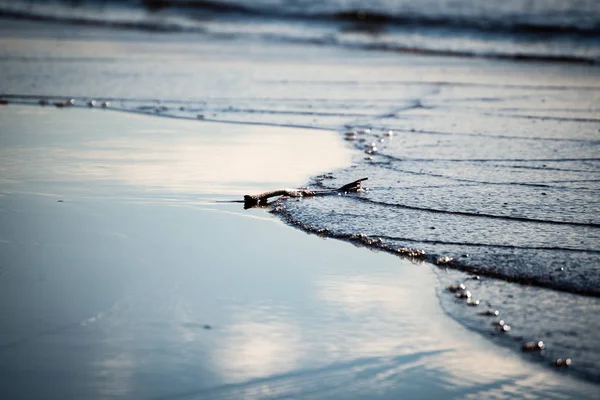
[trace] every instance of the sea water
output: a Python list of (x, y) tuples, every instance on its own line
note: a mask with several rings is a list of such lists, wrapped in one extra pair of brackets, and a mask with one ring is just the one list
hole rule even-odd
[(416, 2), (408, 0), (347, 1), (339, 0), (322, 1), (314, 0), (212, 0), (208, 1), (166, 0), (103, 0), (55, 1), (0, 1), (0, 16), (40, 20), (52, 20), (80, 24), (144, 30), (151, 32), (193, 32), (213, 37), (239, 37), (281, 42), (297, 42), (375, 50), (442, 54), (483, 55), (502, 58), (566, 60), (595, 63), (600, 59), (600, 6), (596, 0), (565, 1), (561, 0), (512, 0), (500, 2), (489, 0), (466, 0), (450, 1), (428, 0)]
[[(55, 2), (50, 8), (44, 1), (2, 3), (4, 38), (2, 50), (3, 75), (0, 90), (6, 100), (35, 104), (50, 104), (72, 98), (76, 105), (113, 108), (123, 111), (172, 117), (337, 130), (355, 152), (352, 167), (316, 177), (307, 185), (330, 188), (367, 176), (365, 193), (281, 202), (276, 210), (292, 225), (368, 247), (436, 263), (441, 283), (439, 295), (444, 308), (461, 322), (519, 351), (525, 342), (544, 340), (547, 349), (527, 357), (549, 365), (559, 358), (572, 358), (572, 372), (596, 382), (600, 377), (598, 330), (600, 326), (600, 204), (599, 200), (600, 72), (595, 65), (600, 54), (598, 2), (485, 2), (463, 1), (450, 5), (443, 2), (380, 2), (368, 7), (346, 2), (296, 2), (292, 5), (274, 2), (129, 2), (124, 5), (102, 2)], [(53, 34), (23, 48), (20, 37), (10, 37), (11, 18), (51, 21)], [(472, 307), (445, 288), (462, 281), (480, 304)], [(232, 59), (226, 67), (210, 58), (218, 52)], [(34, 37), (45, 29), (33, 23), (27, 32)], [(119, 38), (108, 52), (103, 37)], [(481, 315), (498, 309), (499, 316)], [(431, 55), (413, 58), (411, 52)]]

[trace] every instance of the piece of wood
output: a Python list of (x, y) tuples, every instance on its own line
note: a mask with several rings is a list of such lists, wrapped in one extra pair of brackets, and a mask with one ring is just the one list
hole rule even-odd
[(247, 208), (261, 204), (265, 204), (269, 198), (278, 196), (299, 197), (308, 197), (324, 195), (336, 193), (354, 193), (358, 192), (362, 189), (361, 182), (366, 180), (369, 178), (361, 178), (335, 189), (316, 190), (304, 189), (284, 189), (266, 192), (255, 195), (245, 195), (244, 200), (245, 208)]

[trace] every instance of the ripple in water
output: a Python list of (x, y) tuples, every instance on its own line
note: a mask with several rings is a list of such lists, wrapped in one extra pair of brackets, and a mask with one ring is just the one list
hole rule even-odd
[[(597, 333), (600, 328), (600, 202), (598, 198), (600, 165), (598, 131), (600, 122), (592, 118), (523, 119), (519, 116), (501, 117), (461, 109), (460, 117), (439, 106), (428, 108), (419, 106), (391, 117), (369, 121), (361, 126), (349, 126), (343, 136), (361, 152), (351, 167), (329, 176), (315, 177), (313, 186), (336, 187), (360, 177), (369, 176), (366, 193), (280, 202), (275, 209), (285, 220), (305, 230), (400, 255), (429, 261), (438, 265), (441, 303), (447, 311), (466, 325), (524, 353), (526, 357), (552, 366), (558, 359), (572, 359), (568, 372), (596, 381), (600, 378), (600, 342)], [(461, 281), (470, 291), (470, 296), (457, 296), (446, 288)], [(544, 349), (530, 350), (526, 343), (544, 341)]]

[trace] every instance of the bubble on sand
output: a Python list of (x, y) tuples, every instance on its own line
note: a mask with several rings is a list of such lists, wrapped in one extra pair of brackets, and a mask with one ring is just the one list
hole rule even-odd
[(447, 289), (451, 292), (463, 291), (467, 289), (465, 285), (462, 283), (457, 284), (449, 285)]
[(369, 154), (373, 154), (377, 152), (378, 150), (378, 148), (373, 144), (366, 146), (365, 153)]
[(474, 307), (479, 305), (480, 304), (480, 300), (473, 300), (470, 298), (468, 299), (467, 300), (467, 305)]
[(544, 350), (545, 346), (544, 342), (540, 340), (541, 341), (530, 341), (523, 344), (522, 349), (523, 351), (528, 352), (539, 351)]
[(557, 367), (568, 367), (571, 365), (572, 361), (570, 358), (562, 359), (563, 358), (559, 358), (555, 360), (554, 365)]
[(345, 140), (351, 141), (356, 139), (356, 133), (354, 131), (350, 131), (345, 133)]
[(448, 256), (441, 256), (436, 259), (436, 265), (440, 265), (449, 263), (453, 261), (453, 258)]
[(497, 310), (487, 310), (485, 311), (480, 313), (481, 315), (488, 316), (499, 316), (499, 313), (501, 313)]

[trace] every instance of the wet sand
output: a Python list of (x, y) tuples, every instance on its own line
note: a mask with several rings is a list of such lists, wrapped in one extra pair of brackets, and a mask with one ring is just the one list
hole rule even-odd
[[(567, 64), (507, 62), (479, 59), (422, 56), (240, 39), (215, 40), (196, 34), (165, 34), (6, 20), (0, 26), (0, 93), (11, 105), (0, 108), (0, 179), (3, 213), (11, 224), (0, 224), (2, 260), (12, 258), (19, 269), (3, 263), (2, 277), (6, 277), (3, 304), (23, 304), (22, 314), (4, 308), (5, 377), (0, 384), (13, 392), (29, 390), (32, 377), (58, 396), (74, 392), (79, 397), (257, 397), (348, 397), (356, 391), (364, 396), (397, 398), (399, 390), (420, 397), (512, 396), (517, 397), (594, 397), (598, 388), (563, 377), (596, 366), (598, 299), (486, 279), (468, 284), (474, 295), (499, 307), (513, 330), (500, 336), (491, 321), (444, 289), (465, 274), (435, 268), (437, 279), (423, 263), (417, 273), (398, 258), (307, 235), (286, 227), (262, 209), (243, 211), (240, 204), (213, 203), (265, 190), (304, 185), (313, 176), (333, 170), (328, 186), (367, 175), (372, 192), (365, 196), (286, 203), (308, 216), (317, 228), (337, 218), (355, 231), (368, 232), (358, 221), (389, 228), (409, 227), (410, 234), (440, 236), (448, 219), (430, 222), (405, 210), (390, 216), (362, 201), (377, 198), (406, 200), (428, 208), (490, 206), (486, 191), (441, 181), (436, 175), (499, 177), (497, 169), (459, 168), (443, 159), (487, 145), (485, 155), (531, 149), (518, 143), (535, 132), (534, 143), (548, 143), (574, 134), (581, 144), (576, 150), (592, 154), (596, 136), (597, 68)], [(380, 157), (393, 152), (389, 166), (399, 165), (407, 173), (374, 172), (372, 166), (386, 166), (386, 160), (365, 160), (364, 147), (340, 144), (346, 128), (374, 128), (370, 137), (394, 128), (394, 141), (380, 146)], [(544, 355), (520, 352), (522, 340), (543, 339), (548, 345)], [(512, 163), (518, 181), (536, 179), (536, 171)], [(446, 312), (490, 341), (458, 326), (439, 311), (436, 292)], [(596, 205), (565, 188), (566, 204)], [(566, 356), (575, 359), (571, 368), (554, 370), (551, 360)], [(519, 205), (538, 213), (537, 197), (522, 195)], [(76, 106), (57, 109), (52, 103), (74, 98)], [(597, 166), (589, 164), (575, 172), (592, 175)], [(413, 366), (402, 356), (424, 354)], [(121, 113), (99, 109), (104, 100)], [(572, 152), (573, 146), (556, 146), (560, 154)], [(84, 336), (82, 326), (103, 332)], [(174, 336), (185, 336), (190, 344), (181, 346)], [(518, 199), (507, 191), (501, 191), (509, 203)], [(553, 147), (543, 144), (533, 150), (552, 151)], [(96, 324), (110, 314), (108, 325)], [(36, 107), (15, 107), (19, 101)], [(593, 262), (583, 265), (595, 274)], [(494, 346), (506, 343), (512, 352)], [(337, 383), (327, 386), (339, 370)], [(92, 111), (85, 103), (95, 99)]]
[[(348, 150), (334, 132), (277, 128), (277, 141), (266, 128), (130, 115), (100, 110), (57, 109), (9, 105), (0, 109), (1, 133), (0, 255), (3, 261), (0, 277), (0, 391), (10, 398), (300, 398), (481, 398), (486, 397), (595, 398), (597, 387), (529, 362), (508, 349), (498, 347), (449, 318), (441, 308), (435, 292), (439, 282), (430, 265), (416, 263), (333, 240), (325, 240), (288, 227), (262, 209), (243, 210), (241, 204), (213, 202), (275, 187), (300, 185), (318, 171), (340, 168), (348, 163)], [(255, 173), (240, 173), (244, 168), (225, 168), (240, 161), (236, 145), (253, 151), (243, 153), (246, 167), (267, 159), (265, 166), (252, 172), (274, 171), (257, 182)], [(285, 153), (290, 145), (314, 148), (327, 143), (327, 157), (293, 158), (298, 152)], [(280, 168), (278, 157), (284, 153), (295, 168)], [(220, 171), (202, 168), (208, 165), (223, 167)]]

